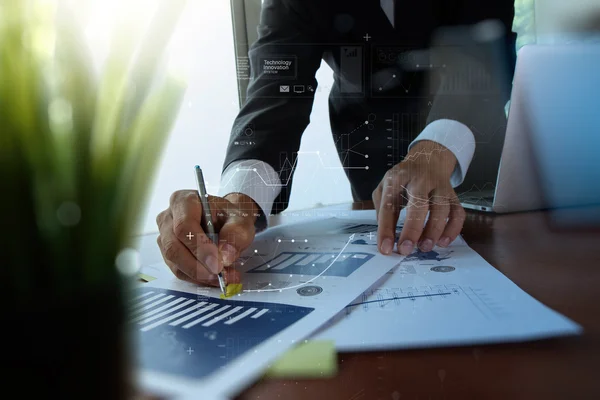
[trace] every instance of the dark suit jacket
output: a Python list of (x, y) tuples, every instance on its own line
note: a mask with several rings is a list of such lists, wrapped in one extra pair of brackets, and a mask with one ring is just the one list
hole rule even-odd
[[(291, 189), (293, 169), (302, 134), (308, 124), (317, 85), (315, 74), (323, 58), (334, 71), (334, 84), (329, 97), (330, 122), (334, 140), (352, 187), (355, 200), (370, 199), (373, 191), (387, 170), (402, 160), (410, 143), (430, 121), (442, 118), (454, 119), (470, 127), (476, 136), (476, 141), (490, 140), (505, 122), (503, 107), (508, 99), (510, 79), (489, 79), (505, 70), (512, 77), (514, 65), (514, 36), (511, 32), (514, 10), (513, 0), (396, 0), (395, 28), (390, 23), (377, 0), (264, 0), (259, 28), (259, 39), (250, 49), (251, 80), (247, 92), (247, 99), (234, 123), (224, 167), (237, 160), (258, 159), (270, 164), (279, 174), (284, 186), (272, 209), (273, 213), (282, 211), (287, 205)], [(479, 44), (458, 31), (440, 35), (438, 28), (473, 24), (488, 19), (498, 19), (505, 32), (493, 46)], [(438, 47), (424, 56), (411, 51), (431, 48), (436, 35), (438, 44), (451, 45)], [(289, 68), (277, 66), (277, 62), (289, 63)], [(361, 154), (369, 154), (368, 162)], [(288, 85), (290, 93), (283, 92)]]

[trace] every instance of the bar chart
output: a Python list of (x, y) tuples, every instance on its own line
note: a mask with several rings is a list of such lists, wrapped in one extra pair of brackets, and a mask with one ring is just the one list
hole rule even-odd
[(274, 303), (246, 302), (203, 297), (198, 298), (195, 294), (157, 288), (139, 288), (130, 301), (128, 310), (130, 327), (136, 334), (138, 364), (145, 369), (192, 378), (203, 378), (299, 320), (315, 309)]
[(330, 276), (347, 277), (372, 258), (375, 256), (369, 253), (355, 252), (342, 253), (304, 252), (300, 252), (291, 251), (281, 253), (272, 259), (248, 271), (248, 273), (279, 274), (302, 275), (321, 275)]
[(374, 224), (347, 224), (339, 229), (338, 233), (352, 234), (353, 233), (364, 233), (377, 232), (378, 226)]

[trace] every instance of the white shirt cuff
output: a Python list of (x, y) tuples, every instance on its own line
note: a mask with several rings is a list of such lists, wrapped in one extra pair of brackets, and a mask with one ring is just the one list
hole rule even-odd
[(270, 165), (262, 161), (253, 159), (233, 162), (226, 168), (221, 177), (221, 184), (218, 193), (219, 197), (223, 197), (231, 193), (239, 193), (247, 195), (255, 201), (265, 216), (270, 216), (274, 201), (281, 192), (281, 182), (277, 173)]
[(473, 157), (475, 150), (475, 139), (471, 130), (465, 125), (457, 121), (448, 119), (439, 119), (428, 124), (418, 137), (410, 144), (409, 149), (417, 142), (423, 140), (429, 140), (442, 145), (450, 150), (455, 156), (458, 162), (450, 180), (453, 187), (457, 187), (463, 182)]

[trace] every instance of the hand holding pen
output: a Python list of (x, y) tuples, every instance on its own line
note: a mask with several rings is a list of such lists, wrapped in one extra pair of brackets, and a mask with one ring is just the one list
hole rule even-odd
[[(170, 206), (156, 217), (160, 233), (157, 242), (166, 263), (177, 278), (201, 285), (219, 286), (218, 274), (222, 273), (224, 283), (240, 283), (240, 275), (232, 266), (242, 252), (252, 244), (255, 234), (254, 225), (259, 208), (249, 196), (233, 193), (223, 197), (200, 195), (198, 190), (186, 190), (173, 193), (170, 200)], [(211, 212), (211, 224), (216, 234), (211, 238), (201, 197), (205, 197)]]
[[(206, 234), (213, 243), (218, 245), (219, 242), (218, 237), (215, 231), (210, 205), (202, 171), (200, 167), (196, 165), (195, 169), (197, 186), (198, 188), (198, 193), (203, 209), (204, 225), (206, 228)], [(224, 296), (226, 293), (226, 283), (224, 279), (222, 271), (218, 271), (217, 276), (220, 289)]]

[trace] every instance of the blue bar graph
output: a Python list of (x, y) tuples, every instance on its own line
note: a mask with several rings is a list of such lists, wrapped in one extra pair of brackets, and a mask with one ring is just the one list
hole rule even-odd
[(314, 310), (313, 308), (293, 306), (275, 303), (250, 302), (216, 299), (184, 292), (147, 287), (138, 289), (130, 306), (130, 327), (135, 333), (137, 363), (142, 369), (196, 379), (204, 378), (298, 321)]
[(353, 252), (343, 253), (339, 255), (335, 253), (297, 252), (283, 252), (272, 259), (248, 271), (248, 273), (310, 275), (314, 276), (319, 275), (330, 276), (347, 277), (372, 258), (374, 254), (359, 252)]

